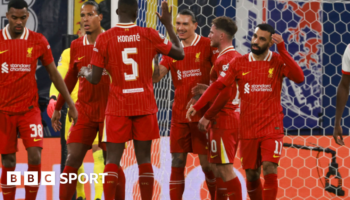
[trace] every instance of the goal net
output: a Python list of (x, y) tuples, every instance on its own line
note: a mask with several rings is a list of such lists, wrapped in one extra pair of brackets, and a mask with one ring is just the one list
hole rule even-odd
[[(287, 50), (304, 71), (305, 81), (301, 84), (295, 84), (287, 79), (283, 81), (282, 98), (281, 103), (283, 107), (285, 136), (282, 156), (278, 172), (279, 178), (278, 199), (346, 199), (350, 191), (350, 181), (348, 177), (350, 172), (350, 149), (346, 147), (340, 147), (335, 144), (332, 137), (335, 112), (336, 89), (341, 77), (341, 65), (342, 55), (346, 47), (350, 42), (350, 3), (329, 1), (323, 1), (241, 0), (168, 0), (169, 4), (173, 5), (173, 22), (178, 11), (189, 8), (196, 14), (198, 23), (197, 34), (207, 37), (210, 30), (211, 22), (215, 17), (225, 15), (235, 20), (238, 26), (238, 31), (235, 37), (234, 46), (242, 55), (250, 51), (250, 42), (256, 25), (260, 23), (269, 23), (283, 36)], [(152, 162), (155, 174), (156, 186), (154, 192), (154, 199), (169, 199), (169, 184), (171, 168), (171, 160), (169, 138), (172, 105), (174, 96), (174, 88), (169, 73), (161, 82), (154, 85), (156, 100), (159, 108), (158, 119), (161, 135), (161, 139), (154, 142), (152, 150)], [(197, 156), (189, 154), (187, 162), (186, 171), (186, 187), (183, 199), (210, 199), (201, 168)], [(138, 184), (138, 171), (132, 143), (130, 142), (123, 158), (122, 165), (125, 170), (127, 180), (126, 191), (126, 199), (140, 199)], [(139, 17), (136, 24), (153, 28), (166, 35), (165, 29), (156, 18), (155, 11), (160, 12), (161, 0), (139, 0)], [(245, 174), (241, 167), (238, 151), (234, 166), (242, 184), (244, 199), (249, 199), (245, 187)], [(344, 112), (343, 129), (344, 133), (348, 136), (350, 120), (348, 104)], [(345, 144), (350, 145), (350, 139), (346, 135)], [(277, 51), (274, 46), (270, 50)]]

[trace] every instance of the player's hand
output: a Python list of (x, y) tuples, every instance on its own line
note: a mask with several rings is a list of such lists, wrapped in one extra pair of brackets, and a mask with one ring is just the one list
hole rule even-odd
[(172, 6), (170, 6), (170, 12), (169, 9), (168, 2), (166, 1), (162, 1), (161, 5), (162, 11), (162, 15), (160, 15), (157, 11), (156, 14), (161, 22), (163, 23), (161, 24), (168, 25), (172, 25)]
[(278, 44), (284, 41), (281, 35), (274, 33), (276, 34), (272, 34), (272, 39), (275, 44)]
[(51, 118), (51, 123), (54, 130), (55, 131), (57, 132), (58, 131), (61, 129), (61, 125), (62, 125), (60, 121), (61, 115), (61, 111), (54, 110), (54, 111)]
[(197, 83), (197, 84), (196, 86), (192, 88), (192, 94), (195, 95), (202, 95), (209, 86), (205, 84)]
[(78, 115), (78, 111), (77, 111), (75, 106), (71, 106), (70, 108), (69, 106), (68, 117), (69, 117), (69, 121), (72, 122), (73, 120), (73, 126), (77, 123)]
[(194, 116), (196, 113), (196, 111), (193, 107), (193, 105), (190, 105), (190, 107), (187, 112), (186, 114), (186, 118), (190, 121), (191, 121), (191, 116)]
[(202, 117), (199, 122), (198, 125), (198, 129), (203, 132), (207, 132), (207, 128), (209, 124), (210, 120), (209, 120), (204, 117)]
[(159, 65), (159, 56), (161, 55), (157, 54), (154, 56), (154, 63), (155, 65)]
[(53, 99), (50, 99), (49, 103), (47, 107), (47, 113), (50, 118), (52, 118), (53, 114), (55, 110), (55, 108), (57, 101)]
[(85, 77), (90, 73), (91, 69), (87, 67), (82, 67), (79, 72), (78, 75), (78, 77)]
[(188, 109), (197, 102), (197, 99), (193, 98), (191, 98), (191, 99), (188, 103), (186, 107), (186, 109)]
[(342, 127), (339, 125), (335, 125), (334, 128), (333, 136), (335, 141), (337, 144), (342, 146), (343, 144), (344, 146), (344, 143), (342, 135)]

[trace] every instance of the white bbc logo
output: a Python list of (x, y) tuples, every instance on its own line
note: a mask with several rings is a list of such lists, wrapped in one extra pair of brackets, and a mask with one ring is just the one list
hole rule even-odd
[[(24, 185), (38, 185), (39, 183), (39, 179), (38, 172), (30, 171), (26, 171), (28, 172), (24, 172)], [(22, 180), (21, 172), (16, 172), (10, 171), (12, 172), (7, 172), (7, 185), (21, 185), (21, 178)], [(55, 172), (51, 172), (43, 171), (41, 173), (41, 179), (40, 184), (43, 185), (54, 185), (55, 181)]]

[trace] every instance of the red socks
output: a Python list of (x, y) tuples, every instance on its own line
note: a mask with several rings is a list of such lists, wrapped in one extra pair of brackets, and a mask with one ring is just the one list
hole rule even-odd
[(118, 165), (111, 163), (110, 163), (105, 166), (105, 168), (104, 173), (108, 173), (107, 174), (105, 177), (105, 182), (103, 185), (104, 194), (105, 200), (114, 200), (115, 195), (116, 193), (116, 189), (118, 181)]
[(251, 181), (247, 181), (246, 186), (247, 184), (247, 191), (249, 196), (251, 200), (262, 200), (262, 186), (260, 180), (260, 178), (257, 179), (257, 180), (250, 182)]
[(185, 168), (173, 167), (172, 166), (171, 172), (170, 183), (169, 187), (170, 197), (171, 200), (181, 200), (184, 192), (185, 182), (184, 174)]
[(38, 190), (40, 185), (41, 177), (41, 164), (37, 165), (34, 165), (28, 164), (28, 171), (33, 171), (38, 172), (38, 185), (29, 186), (25, 186), (25, 199), (28, 200), (35, 200), (37, 195)]
[(277, 196), (278, 189), (278, 185), (277, 174), (269, 174), (264, 176), (265, 181), (264, 185), (263, 198), (265, 200), (275, 200)]
[(9, 168), (5, 168), (7, 167), (2, 166), (1, 184), (2, 189), (3, 197), (4, 200), (11, 200), (15, 199), (16, 188), (15, 184), (14, 186), (11, 186), (7, 185), (7, 172), (16, 170), (15, 169), (15, 167)]
[(65, 173), (67, 174), (66, 176), (68, 180), (68, 182), (65, 184), (60, 184), (59, 195), (60, 200), (65, 200), (72, 199), (72, 198), (76, 191), (77, 179), (70, 182), (69, 184), (69, 180), (68, 178), (70, 173), (71, 174), (77, 174), (78, 169), (76, 168), (71, 167), (66, 165), (63, 172), (61, 173)]
[(225, 184), (221, 178), (216, 178), (216, 200), (227, 200), (227, 189)]
[(215, 200), (215, 199), (216, 193), (215, 195), (216, 189), (216, 178), (213, 172), (212, 171), (206, 172), (203, 171), (205, 175), (206, 179), (207, 186), (210, 194), (211, 196), (211, 200)]
[(235, 178), (229, 181), (223, 183), (226, 185), (227, 191), (227, 195), (229, 199), (230, 200), (242, 200), (242, 197), (241, 184), (238, 178), (238, 177)]
[(139, 184), (141, 195), (141, 199), (144, 200), (152, 200), (153, 192), (154, 180), (154, 176), (153, 171), (152, 164), (148, 163), (144, 163), (144, 164), (139, 165)]
[(125, 175), (123, 171), (122, 167), (119, 167), (118, 172), (118, 181), (116, 189), (115, 198), (115, 200), (124, 200), (125, 198), (125, 181), (126, 183)]

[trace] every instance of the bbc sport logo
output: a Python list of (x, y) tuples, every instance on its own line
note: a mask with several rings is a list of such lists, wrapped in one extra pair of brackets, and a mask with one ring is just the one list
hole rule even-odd
[[(79, 175), (70, 173), (69, 175), (66, 173), (61, 173), (60, 176), (60, 183), (63, 184), (72, 183), (72, 181), (77, 180), (82, 184), (86, 184), (88, 181), (91, 185), (94, 181), (94, 183), (98, 183), (99, 176), (101, 179), (102, 183), (105, 183), (105, 176), (109, 174), (105, 173), (98, 173), (100, 174), (94, 173), (87, 174), (85, 173), (80, 173)], [(52, 171), (42, 171), (41, 174), (41, 179), (40, 184), (43, 185), (55, 185), (56, 174)], [(38, 185), (39, 179), (38, 172), (29, 171), (25, 171), (27, 172), (24, 172), (24, 185)], [(7, 185), (21, 185), (22, 177), (21, 172), (11, 171), (13, 172), (7, 172)]]

